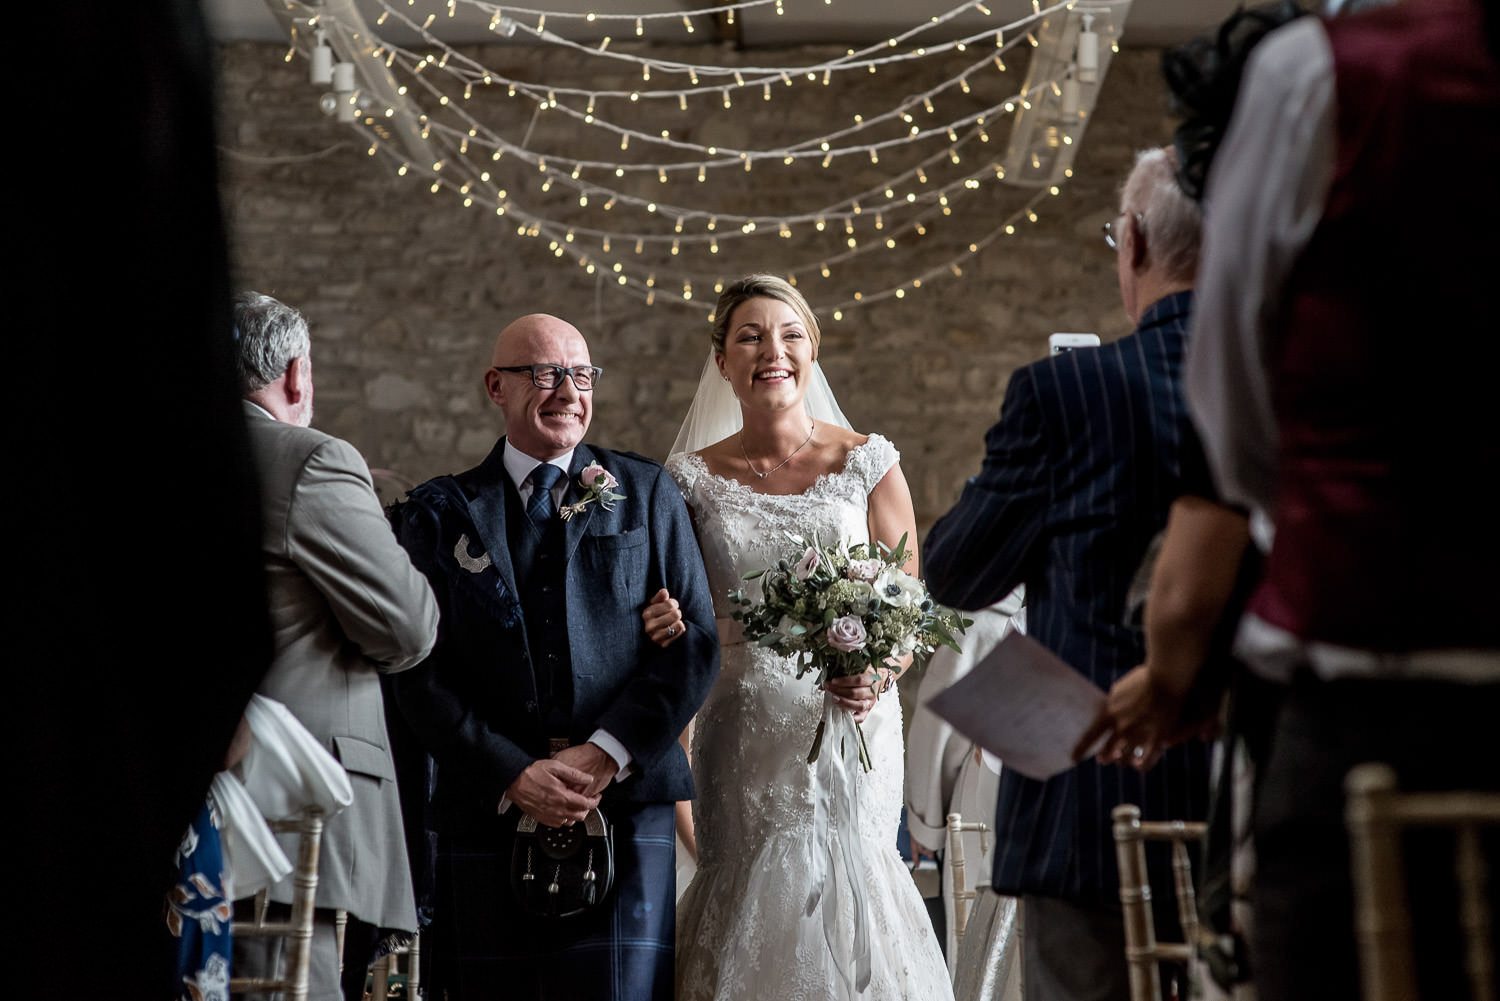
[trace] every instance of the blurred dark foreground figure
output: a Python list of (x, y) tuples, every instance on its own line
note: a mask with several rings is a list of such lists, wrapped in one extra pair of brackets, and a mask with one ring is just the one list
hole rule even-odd
[(162, 908), (176, 847), (197, 811), (269, 655), (254, 486), (232, 367), (226, 256), (217, 192), (209, 43), (196, 5), (185, 0), (149, 0), (130, 4), (84, 2), (46, 10), (45, 32), (21, 25), (24, 37), (55, 37), (61, 46), (24, 46), (20, 58), (25, 77), (44, 80), (44, 102), (28, 120), (26, 142), (39, 161), (23, 193), (27, 208), (14, 213), (11, 362), (16, 376), (7, 392), (10, 525), (12, 736), (23, 794), (13, 802), (11, 863), (20, 880), (9, 896), (21, 929), (18, 993), (69, 996), (176, 997), (170, 983), (173, 955)]
[[(1358, 997), (1343, 781), (1352, 764), (1373, 759), (1393, 765), (1404, 789), (1497, 788), (1489, 730), (1500, 711), (1500, 535), (1488, 483), (1500, 462), (1490, 403), (1500, 344), (1493, 336), (1493, 235), (1500, 227), (1500, 83), (1494, 0), (1433, 0), (1375, 9), (1327, 21), (1302, 19), (1267, 38), (1250, 59), (1232, 123), (1208, 180), (1206, 245), (1187, 391), (1224, 499), (1267, 516), (1274, 529), (1263, 577), (1239, 630), (1236, 650), (1259, 675), (1286, 686), (1257, 789), (1254, 832), (1258, 861), (1252, 963), (1261, 997), (1291, 1000)], [(1456, 936), (1451, 843), (1413, 840), (1407, 860), (1423, 998), (1467, 996)]]

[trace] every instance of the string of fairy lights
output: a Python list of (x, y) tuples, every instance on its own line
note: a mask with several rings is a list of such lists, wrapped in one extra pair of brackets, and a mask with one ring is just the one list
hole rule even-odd
[[(322, 107), (365, 135), (368, 155), (425, 184), (428, 194), (494, 214), (520, 238), (545, 240), (549, 252), (647, 303), (699, 304), (744, 270), (754, 241), (781, 239), (776, 266), (835, 322), (856, 307), (912, 294), (940, 280), (958, 278), (976, 255), (1039, 217), (1038, 207), (1073, 175), (1064, 163), (1044, 183), (1007, 184), (1008, 172), (1044, 171), (1043, 152), (1002, 148), (1005, 130), (1046, 108), (1051, 118), (1042, 140), (1055, 149), (1075, 146), (1092, 111), (1092, 99), (1080, 100), (1079, 80), (1090, 84), (1085, 46), (1101, 37), (1114, 52), (1129, 0), (1032, 0), (1029, 15), (998, 24), (985, 0), (968, 0), (880, 42), (796, 66), (672, 60), (710, 18), (731, 25), (754, 10), (783, 15), (790, 0), (748, 0), (700, 9), (633, 13), (549, 11), (470, 0), (442, 0), (440, 9), (420, 12), (417, 0), (377, 0), (374, 24), (365, 23), (352, 1), (269, 0), (289, 29), (288, 58), (308, 57), (314, 83), (332, 84)], [(543, 64), (556, 78), (537, 80), (534, 62), (495, 59), (496, 48), (444, 42), (441, 21), (457, 17), (461, 7), (483, 17), (492, 35), (547, 48)], [(858, 81), (883, 71), (901, 72), (904, 84), (932, 67), (931, 79), (884, 106), (849, 104)], [(1022, 47), (1033, 54), (1025, 82), (1007, 84), (1007, 56)], [(1041, 60), (1035, 50), (1059, 39), (1078, 50)], [(897, 272), (902, 279), (863, 289), (859, 276)], [(952, 22), (983, 16), (982, 28), (953, 37)], [(746, 210), (746, 190), (765, 192), (766, 209)], [(783, 116), (753, 112), (776, 100), (790, 101)], [(878, 251), (893, 255), (872, 268), (859, 260)], [(692, 46), (694, 57), (723, 54), (719, 46)], [(728, 128), (749, 107), (752, 127)], [(960, 232), (982, 218), (991, 223), (975, 235)], [(803, 190), (812, 204), (793, 204)]]

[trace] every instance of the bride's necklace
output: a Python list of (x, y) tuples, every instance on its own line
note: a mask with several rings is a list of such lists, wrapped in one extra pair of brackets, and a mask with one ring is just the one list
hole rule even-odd
[(809, 431), (806, 437), (791, 453), (773, 467), (764, 472), (756, 470), (748, 456), (744, 446), (742, 428), (739, 434), (739, 442), (743, 458), (749, 470), (760, 479), (763, 480), (784, 466), (810, 442), (816, 423), (810, 423)]

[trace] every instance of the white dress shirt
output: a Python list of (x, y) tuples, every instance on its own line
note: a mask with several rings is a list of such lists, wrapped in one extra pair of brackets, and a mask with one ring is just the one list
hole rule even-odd
[[(524, 508), (534, 491), (530, 473), (544, 461), (530, 456), (521, 451), (507, 438), (503, 450), (503, 463), (507, 474), (517, 488)], [(613, 781), (623, 781), (631, 772), (632, 755), (621, 742), (604, 729), (596, 729), (587, 742), (596, 745), (615, 761), (619, 769)], [(568, 474), (574, 451), (570, 449), (566, 453), (545, 461), (559, 469), (563, 475), (552, 488), (554, 510), (559, 510), (569, 485)], [(507, 796), (500, 799), (499, 813), (505, 813), (512, 803)]]
[[(1248, 508), (1258, 529), (1273, 507), (1278, 435), (1266, 355), (1267, 336), (1279, 321), (1287, 279), (1320, 223), (1333, 174), (1336, 153), (1334, 57), (1321, 20), (1305, 16), (1273, 32), (1250, 55), (1228, 132), (1214, 159), (1207, 186), (1204, 242), (1186, 370), (1186, 395), (1222, 500)], [(1435, 649), (1396, 653), (1358, 649), (1303, 639), (1247, 612), (1237, 634), (1235, 650), (1257, 673), (1284, 682), (1304, 663), (1325, 680), (1351, 676), (1490, 683), (1500, 680), (1500, 650)], [(1268, 550), (1275, 540), (1272, 530), (1254, 532), (1257, 544)]]

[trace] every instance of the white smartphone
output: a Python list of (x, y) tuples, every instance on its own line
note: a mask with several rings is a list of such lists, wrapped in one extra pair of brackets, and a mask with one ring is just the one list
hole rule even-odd
[(1100, 337), (1093, 333), (1073, 333), (1062, 332), (1050, 334), (1049, 339), (1050, 353), (1053, 355), (1083, 347), (1098, 347), (1101, 343)]

